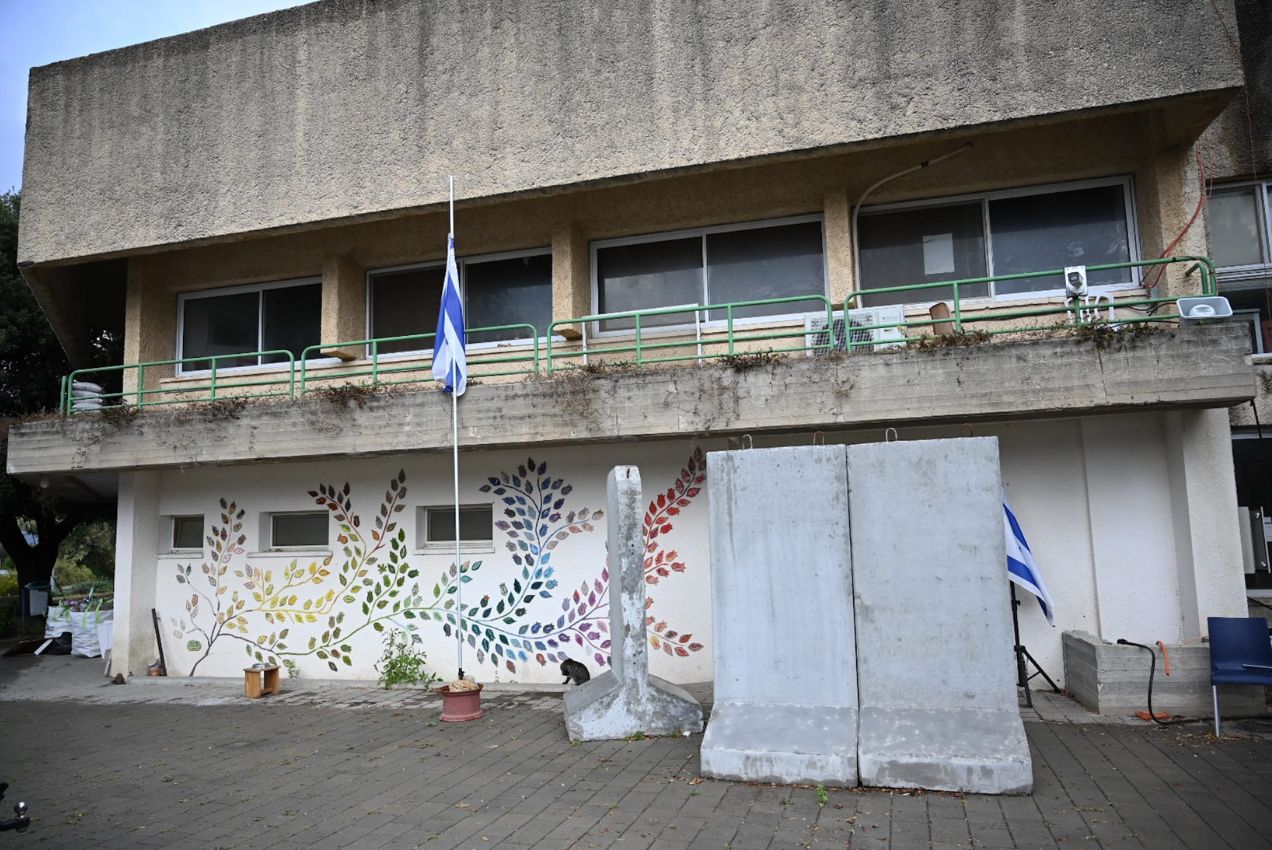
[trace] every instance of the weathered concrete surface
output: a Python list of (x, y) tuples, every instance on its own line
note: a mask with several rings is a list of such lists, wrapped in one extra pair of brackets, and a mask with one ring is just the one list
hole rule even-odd
[[(1150, 663), (1147, 653), (1141, 648), (1103, 641), (1086, 632), (1068, 630), (1062, 635), (1065, 687), (1080, 703), (1100, 715), (1128, 715), (1147, 710), (1148, 680)], [(1165, 675), (1165, 661), (1159, 648), (1154, 647), (1156, 670), (1153, 685), (1153, 709), (1181, 716), (1209, 717), (1213, 711), (1208, 645), (1196, 643), (1186, 645), (1168, 644), (1171, 675)], [(1263, 716), (1265, 712), (1265, 688), (1252, 686), (1224, 686), (1221, 690), (1221, 707), (1225, 716)]]
[(1235, 0), (1235, 11), (1220, 6), (1229, 33), (1237, 38), (1245, 72), (1246, 91), (1236, 96), (1203, 137), (1211, 160), (1207, 168), (1211, 175), (1220, 179), (1252, 178), (1256, 173), (1264, 180), (1272, 170), (1272, 13), (1266, 0)]
[(111, 671), (129, 676), (145, 676), (148, 666), (159, 659), (151, 611), (155, 604), (156, 564), (160, 544), (159, 475), (154, 471), (126, 473), (120, 476), (116, 537), (116, 564)]
[(1032, 789), (1032, 764), (1017, 703), (1011, 619), (1004, 541), (997, 437), (861, 444), (848, 448), (858, 679), (860, 695), (859, 764), (862, 784), (982, 793), (1026, 793)]
[(715, 675), (714, 705), (701, 750), (701, 768), (704, 775), (733, 780), (854, 785), (857, 781), (857, 685), (846, 447), (802, 447), (708, 453), (711, 576)]
[[(472, 199), (975, 125), (1213, 93), (1216, 112), (1240, 82), (1240, 72), (1207, 3), (1008, 0), (987, 3), (716, 0), (637, 0), (599, 5), (581, 0), (494, 0), (490, 3), (329, 0), (33, 70), (30, 78), (20, 261), (40, 263), (444, 203), (447, 174), (458, 174), (461, 198)], [(1231, 0), (1218, 3), (1231, 18)]]
[[(1238, 327), (1217, 325), (1138, 339), (1127, 347), (1103, 349), (1069, 338), (929, 351), (906, 351), (834, 357), (792, 357), (763, 368), (735, 371), (721, 365), (565, 379), (473, 386), (464, 396), (461, 413), (461, 447), (478, 448), (680, 437), (691, 434), (783, 433), (873, 426), (1077, 415), (1142, 408), (1227, 406), (1253, 397), (1255, 390), (1246, 334)], [(26, 476), (442, 450), (450, 448), (450, 411), (439, 395), (429, 392), (370, 398), (362, 408), (309, 399), (252, 406), (233, 416), (189, 410), (144, 413), (116, 425), (94, 416), (46, 419), (15, 426), (10, 433), (8, 472)]]
[(607, 526), (610, 579), (610, 669), (583, 685), (566, 692), (564, 700), (566, 730), (572, 741), (620, 739), (638, 733), (658, 736), (694, 734), (703, 731), (703, 708), (686, 690), (649, 674), (645, 605), (643, 515), (645, 506), (638, 469), (633, 466), (616, 466), (607, 478)]

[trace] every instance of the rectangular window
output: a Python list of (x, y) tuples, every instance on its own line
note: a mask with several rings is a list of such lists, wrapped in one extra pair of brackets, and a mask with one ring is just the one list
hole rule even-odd
[[(864, 288), (880, 288), (986, 276), (986, 262), (983, 211), (980, 202), (974, 202), (860, 215), (858, 221), (859, 262)], [(866, 298), (864, 306), (902, 303), (906, 301), (949, 300), (953, 295), (952, 288), (934, 288), (898, 294), (883, 293)], [(986, 283), (960, 289), (960, 297), (984, 297), (990, 292)]]
[(1217, 267), (1224, 269), (1251, 269), (1258, 270), (1270, 263), (1269, 234), (1268, 188), (1266, 184), (1248, 184), (1215, 189), (1208, 203), (1207, 219), (1212, 257)]
[[(261, 285), (202, 293), (190, 293), (179, 296), (179, 355), (182, 359), (238, 354), (246, 356), (217, 360), (217, 368), (251, 366), (287, 360), (282, 354), (262, 356), (255, 353), (272, 350), (288, 351), (298, 359), (305, 348), (320, 341), (321, 311), (321, 282), (304, 281)], [(181, 372), (195, 372), (211, 369), (211, 362), (197, 362), (183, 365)]]
[(270, 540), (267, 549), (317, 549), (329, 547), (329, 521), (327, 512), (272, 513), (269, 517)]
[[(1014, 275), (1078, 265), (1090, 266), (1131, 262), (1135, 257), (1129, 179), (1083, 185), (998, 192), (937, 204), (907, 204), (862, 211), (858, 219), (858, 251), (862, 289), (870, 289), (1000, 275)], [(1064, 288), (1059, 273), (961, 286), (959, 298), (969, 298), (1057, 292)], [(951, 300), (952, 286), (881, 294), (864, 297), (865, 306)], [(1093, 286), (1130, 285), (1137, 279), (1130, 268), (1089, 272), (1088, 279)]]
[(199, 515), (171, 516), (171, 533), (170, 550), (175, 551), (201, 551), (203, 546), (203, 516)]
[[(417, 539), (427, 544), (454, 543), (455, 539), (454, 514), (454, 506), (432, 506), (419, 508), (419, 526)], [(493, 510), (490, 504), (460, 505), (460, 543), (489, 544), (493, 541)]]
[[(481, 332), (473, 329), (519, 324), (531, 324), (539, 335), (545, 334), (551, 322), (552, 286), (552, 263), (550, 253), (533, 252), (458, 259), (460, 284), (465, 304), (465, 325), (469, 329), (468, 342), (472, 344), (525, 340), (531, 337), (527, 329)], [(444, 264), (436, 263), (405, 268), (374, 271), (368, 274), (370, 306), (369, 336), (376, 339), (433, 333), (436, 329), (445, 269)], [(432, 338), (378, 344), (379, 353), (410, 352), (432, 350)]]
[[(604, 241), (593, 244), (597, 307), (602, 314), (694, 305), (715, 305), (825, 294), (825, 269), (822, 224), (820, 216), (782, 222), (715, 227), (658, 236)], [(816, 305), (796, 303), (741, 306), (732, 312), (735, 319), (809, 312)], [(675, 313), (662, 316), (642, 317), (641, 328), (693, 324), (692, 313)], [(601, 323), (601, 331), (633, 329), (634, 319), (613, 319)], [(701, 318), (715, 321), (727, 319), (727, 311), (714, 310)]]

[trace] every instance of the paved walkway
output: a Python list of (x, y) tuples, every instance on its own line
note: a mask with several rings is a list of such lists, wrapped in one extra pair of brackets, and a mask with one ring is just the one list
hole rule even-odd
[[(1085, 716), (1070, 703), (1039, 701), (1058, 720), (1026, 723), (1034, 758), (1036, 792), (1028, 798), (829, 789), (821, 806), (816, 789), (719, 782), (697, 776), (699, 736), (571, 745), (565, 737), (557, 693), (497, 691), (486, 698), (487, 717), (468, 724), (440, 724), (436, 698), (425, 692), (292, 684), (285, 696), (249, 703), (234, 695), (234, 683), (170, 681), (103, 686), (97, 661), (0, 659), (0, 777), (12, 783), (10, 800), (27, 799), (36, 824), (24, 837), (0, 836), (0, 846), (232, 848), (640, 848), (880, 848), (1265, 847), (1272, 835), (1272, 725), (1231, 724), (1234, 736), (1216, 742), (1203, 724), (1158, 728), (1149, 725), (1076, 722)], [(78, 693), (59, 693), (54, 680), (77, 682)]]

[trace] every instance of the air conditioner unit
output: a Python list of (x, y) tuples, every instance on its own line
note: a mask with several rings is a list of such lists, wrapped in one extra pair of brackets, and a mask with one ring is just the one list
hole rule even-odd
[(843, 312), (833, 313), (833, 332), (827, 330), (827, 320), (824, 314), (808, 314), (805, 318), (805, 332), (806, 348), (810, 355), (821, 351), (829, 350), (848, 351), (850, 342), (853, 350), (869, 351), (905, 346), (904, 324), (905, 320), (904, 309), (900, 304), (879, 307), (848, 310), (846, 326)]

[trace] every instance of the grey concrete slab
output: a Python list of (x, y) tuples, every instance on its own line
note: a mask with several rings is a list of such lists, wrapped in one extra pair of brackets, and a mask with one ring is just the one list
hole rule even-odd
[[(857, 695), (845, 447), (806, 447), (708, 453), (712, 596), (714, 630), (715, 702), (700, 756), (703, 774), (723, 778), (794, 783), (856, 784)], [(782, 499), (781, 494), (799, 492), (802, 499)]]
[(687, 735), (703, 731), (702, 706), (685, 690), (648, 673), (648, 643), (645, 616), (643, 501), (639, 472), (634, 466), (619, 466), (610, 471), (607, 481), (611, 669), (565, 694), (565, 725), (571, 741), (617, 739), (640, 733), (647, 735)]
[(862, 784), (987, 793), (1026, 793), (1033, 787), (1031, 760), (1018, 707), (1012, 652), (1013, 643), (1004, 544), (998, 447), (996, 437), (862, 444), (847, 448), (852, 526), (858, 681), (860, 696), (859, 761)]

